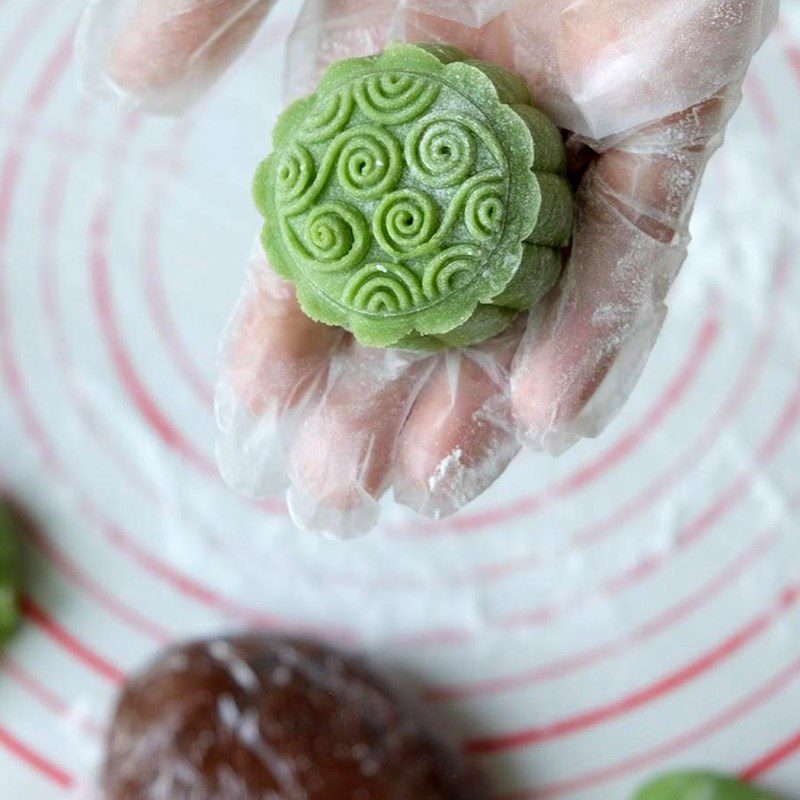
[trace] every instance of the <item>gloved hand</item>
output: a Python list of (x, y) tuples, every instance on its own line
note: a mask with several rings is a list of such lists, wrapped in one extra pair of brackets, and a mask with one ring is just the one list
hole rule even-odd
[[(292, 516), (300, 526), (338, 535), (363, 533), (377, 522), (379, 497), (392, 487), (396, 500), (434, 518), (450, 514), (482, 492), (500, 475), (523, 443), (558, 455), (581, 437), (597, 435), (623, 404), (641, 372), (664, 320), (666, 294), (686, 255), (689, 218), (703, 171), (740, 99), (740, 86), (749, 61), (776, 20), (778, 0), (306, 0), (287, 48), (286, 101), (312, 90), (321, 71), (333, 60), (374, 52), (393, 39), (445, 42), (517, 72), (529, 81), (536, 104), (568, 133), (568, 154), (578, 187), (576, 227), (569, 262), (558, 288), (525, 319), (486, 344), (432, 356), (359, 347), (345, 332), (312, 322), (299, 310), (292, 287), (274, 275), (259, 245), (253, 255), (241, 298), (223, 338), (217, 404), (220, 428), (219, 463), (227, 481), (256, 497), (285, 488)], [(129, 102), (157, 112), (179, 112), (202, 92), (239, 52), (272, 6), (272, 0), (94, 0), (81, 26), (80, 45), (88, 80)]]

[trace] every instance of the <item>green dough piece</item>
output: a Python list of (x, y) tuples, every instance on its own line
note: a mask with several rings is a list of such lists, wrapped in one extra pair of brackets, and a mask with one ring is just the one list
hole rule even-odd
[(633, 800), (780, 800), (779, 796), (729, 777), (702, 771), (692, 771), (667, 774), (656, 779), (638, 791)]
[(5, 644), (8, 639), (17, 627), (19, 618), (17, 600), (19, 581), (19, 552), (16, 525), (11, 514), (5, 506), (0, 505), (0, 647)]
[(313, 319), (350, 330), (362, 344), (432, 350), (476, 343), (504, 331), (517, 313), (533, 307), (555, 283), (561, 270), (561, 249), (569, 242), (573, 221), (573, 195), (566, 174), (566, 158), (560, 133), (548, 118), (530, 105), (530, 92), (521, 78), (445, 45), (391, 45), (380, 55), (337, 62), (326, 71), (315, 94), (295, 102), (280, 117), (273, 133), (274, 152), (258, 167), (253, 197), (264, 218), (263, 245), (276, 273), (295, 284), (302, 309)]

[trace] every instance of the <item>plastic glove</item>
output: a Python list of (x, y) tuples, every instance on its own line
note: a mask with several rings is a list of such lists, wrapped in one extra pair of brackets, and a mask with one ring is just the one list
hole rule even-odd
[[(298, 308), (292, 287), (274, 276), (259, 247), (254, 253), (243, 295), (223, 338), (217, 408), (220, 428), (219, 462), (227, 481), (251, 495), (266, 495), (285, 487), (292, 516), (300, 526), (338, 535), (363, 533), (378, 521), (378, 500), (391, 486), (398, 501), (436, 518), (453, 512), (484, 490), (500, 475), (523, 442), (557, 455), (581, 437), (597, 435), (623, 404), (642, 370), (666, 315), (666, 294), (686, 255), (689, 218), (703, 171), (739, 101), (744, 70), (778, 16), (776, 0), (306, 0), (287, 49), (286, 100), (312, 90), (321, 71), (335, 59), (375, 52), (392, 39), (447, 42), (527, 77), (536, 101), (568, 134), (568, 150), (578, 189), (576, 226), (569, 262), (559, 286), (530, 316), (496, 339), (476, 347), (433, 356), (361, 348), (344, 332), (309, 321)], [(180, 110), (219, 74), (254, 31), (272, 3), (262, 0), (145, 0), (135, 4), (103, 0), (92, 4), (81, 31), (87, 76), (127, 100), (155, 111)]]

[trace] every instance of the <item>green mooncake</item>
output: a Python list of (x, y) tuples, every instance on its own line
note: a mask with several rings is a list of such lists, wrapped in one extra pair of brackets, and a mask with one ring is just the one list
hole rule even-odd
[(0, 504), (0, 648), (17, 628), (18, 616), (17, 598), (19, 581), (19, 554), (16, 524), (10, 512), (4, 505)]
[(565, 153), (560, 133), (548, 118), (533, 107), (527, 87), (516, 75), (445, 46), (394, 44), (381, 55), (341, 61), (328, 68), (315, 93), (294, 103), (281, 115), (274, 132), (274, 152), (261, 164), (255, 179), (254, 196), (265, 221), (262, 240), (275, 272), (296, 285), (299, 302), (310, 318), (350, 330), (363, 345), (432, 349), (476, 343), (503, 331), (518, 312), (529, 309), (555, 284), (562, 266), (561, 248), (569, 241), (572, 225), (572, 190), (565, 176)]
[(639, 790), (633, 800), (780, 800), (777, 796), (758, 788), (741, 782), (733, 778), (708, 772), (692, 771), (667, 774), (658, 778)]

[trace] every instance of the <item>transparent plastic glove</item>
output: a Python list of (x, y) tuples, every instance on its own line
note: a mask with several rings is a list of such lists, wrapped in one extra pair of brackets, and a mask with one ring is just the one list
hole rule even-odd
[[(530, 82), (536, 101), (568, 134), (568, 151), (578, 189), (576, 227), (569, 262), (559, 286), (529, 317), (490, 343), (433, 357), (360, 348), (348, 335), (305, 319), (290, 287), (275, 277), (257, 247), (241, 300), (223, 338), (218, 398), (221, 468), (228, 481), (254, 496), (285, 489), (297, 524), (340, 536), (368, 530), (378, 517), (377, 499), (392, 486), (397, 500), (435, 518), (455, 511), (493, 483), (523, 443), (556, 454), (583, 436), (596, 435), (624, 403), (643, 367), (666, 315), (666, 294), (686, 255), (689, 218), (703, 171), (738, 103), (745, 69), (777, 17), (777, 0), (334, 0), (306, 0), (287, 49), (286, 100), (312, 90), (321, 71), (333, 60), (375, 52), (392, 39), (443, 41), (520, 73)], [(92, 6), (80, 37), (104, 81), (135, 102), (157, 110), (179, 109), (228, 64), (270, 5), (239, 0), (144, 1), (133, 15), (119, 12), (127, 4), (108, 0)]]

